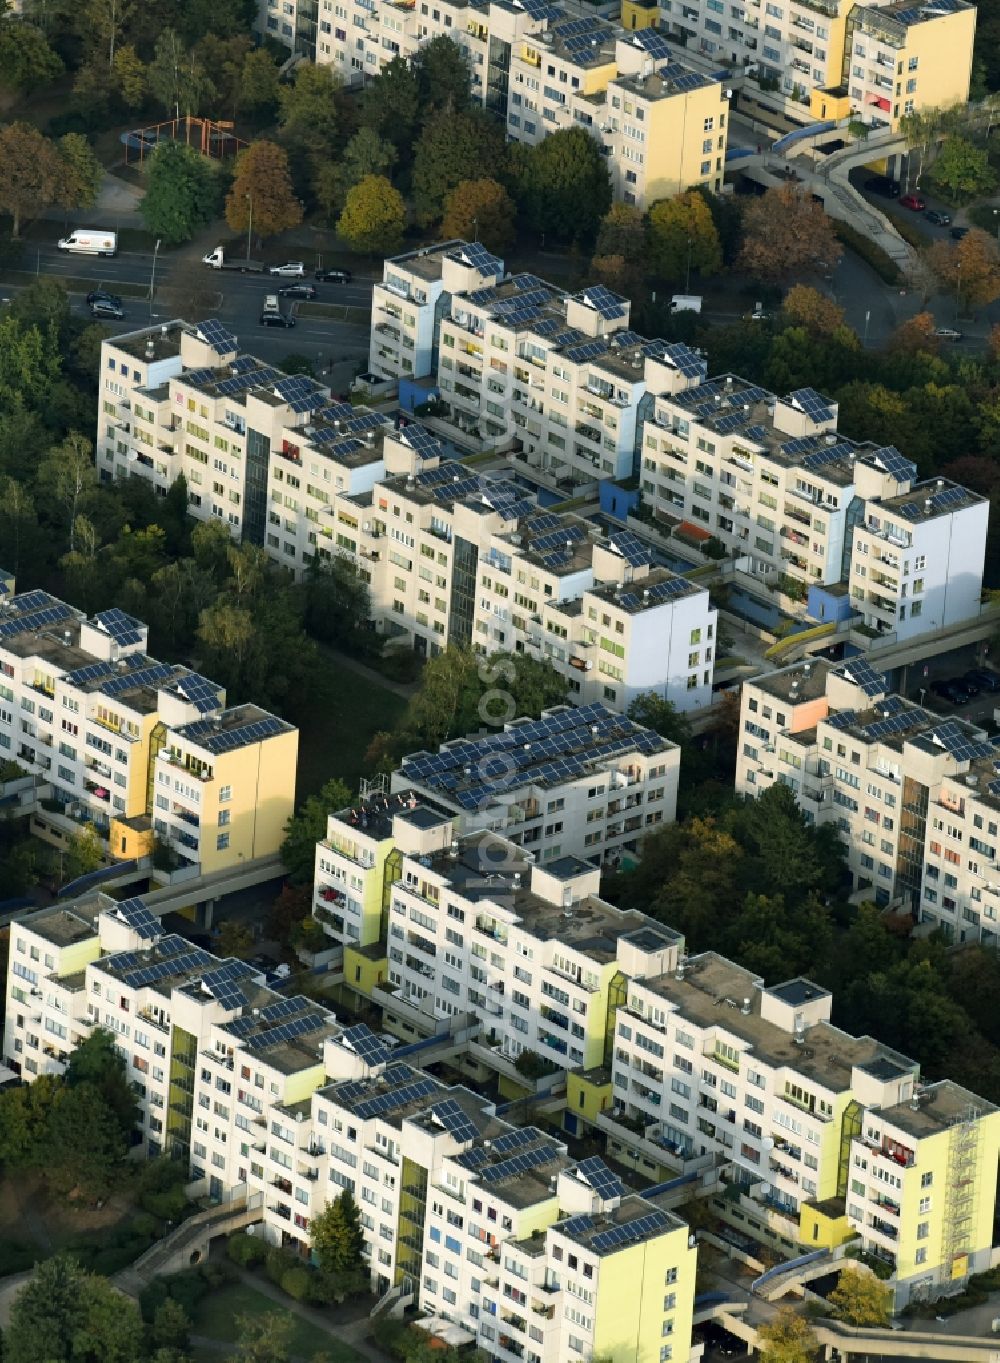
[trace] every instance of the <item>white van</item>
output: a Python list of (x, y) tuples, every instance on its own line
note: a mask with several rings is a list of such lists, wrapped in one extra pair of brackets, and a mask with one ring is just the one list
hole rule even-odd
[(76, 229), (66, 238), (59, 240), (57, 244), (59, 250), (74, 253), (104, 256), (114, 256), (117, 252), (117, 234), (111, 231), (96, 229)]

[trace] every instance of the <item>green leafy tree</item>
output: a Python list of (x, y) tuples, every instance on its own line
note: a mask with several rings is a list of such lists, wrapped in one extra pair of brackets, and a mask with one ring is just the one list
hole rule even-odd
[(461, 181), (449, 194), (445, 202), (440, 234), (443, 239), (451, 238), (480, 241), (492, 251), (504, 252), (513, 245), (516, 234), (515, 222), (516, 208), (506, 189), (496, 179), (482, 178)]
[(96, 870), (104, 864), (104, 855), (101, 841), (93, 828), (87, 827), (80, 833), (72, 836), (65, 855), (63, 873), (68, 882)]
[(230, 1357), (227, 1363), (289, 1363), (290, 1356), (289, 1347), (293, 1318), (289, 1313), (272, 1312), (257, 1316), (236, 1316), (237, 1338), (235, 1351)]
[(405, 59), (396, 56), (363, 91), (361, 103), (361, 123), (393, 143), (401, 157), (409, 152), (415, 136), (420, 108), (420, 89), (416, 74)]
[(419, 93), (419, 105), (424, 119), (431, 112), (438, 109), (449, 109), (455, 113), (462, 113), (470, 104), (470, 73), (468, 59), (463, 49), (446, 35), (441, 34), (422, 44), (414, 61)]
[(946, 139), (941, 150), (934, 163), (930, 178), (932, 182), (946, 191), (954, 198), (963, 200), (988, 194), (996, 188), (997, 177), (990, 163), (987, 148), (977, 146), (966, 138), (953, 136)]
[(211, 78), (193, 51), (187, 48), (177, 32), (169, 27), (163, 30), (157, 40), (153, 58), (147, 69), (146, 75), (149, 91), (169, 115), (197, 115), (202, 105), (213, 97), (214, 87)]
[(331, 66), (304, 62), (297, 67), (294, 82), (279, 87), (280, 114), (279, 119), (283, 136), (287, 143), (295, 146), (315, 162), (327, 160), (338, 143), (339, 113), (337, 103), (338, 80)]
[(558, 241), (592, 241), (611, 203), (612, 191), (606, 162), (596, 141), (583, 128), (571, 128), (554, 132), (532, 147), (519, 147), (514, 169), (518, 187), (518, 201), (528, 226), (536, 233)]
[(326, 837), (327, 815), (349, 807), (353, 797), (350, 789), (339, 778), (333, 778), (322, 787), (318, 794), (309, 796), (297, 812), (286, 824), (284, 841), (281, 848), (281, 857), (293, 885), (312, 883), (317, 843)]
[(264, 47), (249, 50), (244, 59), (237, 105), (241, 110), (265, 114), (277, 106), (279, 95), (279, 83), (278, 68), (270, 52)]
[(85, 0), (81, 7), (83, 24), (82, 29), (85, 42), (95, 58), (99, 56), (106, 69), (113, 66), (117, 44), (133, 15), (135, 8), (135, 0)]
[(359, 1211), (350, 1191), (346, 1189), (314, 1218), (310, 1225), (310, 1237), (312, 1248), (321, 1269), (326, 1273), (344, 1276), (361, 1273), (367, 1275), (363, 1254), (364, 1240)]
[(220, 203), (220, 187), (214, 165), (195, 150), (179, 142), (166, 142), (156, 149), (149, 162), (146, 193), (139, 207), (148, 229), (167, 245), (176, 245), (189, 240), (218, 214)]
[(673, 703), (653, 692), (644, 692), (635, 697), (628, 707), (627, 716), (635, 722), (653, 730), (670, 741), (679, 744), (683, 744), (693, 741), (689, 722)]
[(664, 280), (681, 281), (685, 279), (689, 267), (706, 277), (718, 272), (722, 264), (721, 244), (710, 209), (703, 196), (689, 190), (671, 199), (659, 200), (650, 207), (648, 214), (648, 236), (649, 260), (654, 272)]
[(829, 1301), (835, 1308), (838, 1317), (854, 1327), (887, 1328), (892, 1312), (893, 1293), (891, 1288), (872, 1273), (860, 1267), (848, 1266), (842, 1269), (836, 1286), (829, 1296)]
[(116, 49), (112, 73), (116, 89), (123, 103), (130, 109), (136, 109), (142, 104), (147, 92), (147, 70), (146, 65), (139, 56), (134, 46), (130, 44), (124, 44)]
[(356, 252), (371, 255), (382, 254), (387, 255), (398, 249), (405, 225), (406, 212), (403, 198), (386, 178), (370, 174), (347, 192), (344, 209), (337, 222), (337, 232)]
[(782, 1307), (772, 1319), (761, 1326), (758, 1333), (761, 1363), (812, 1363), (818, 1356), (819, 1345), (815, 1333), (808, 1321), (791, 1307)]
[(506, 156), (505, 141), (501, 125), (484, 110), (474, 109), (458, 114), (446, 108), (427, 118), (414, 150), (412, 181), (416, 219), (423, 227), (441, 219), (449, 193), (464, 181), (502, 176), (504, 172)]
[(0, 82), (17, 90), (39, 89), (56, 80), (63, 72), (63, 62), (51, 46), (47, 37), (39, 27), (0, 9)]
[(329, 218), (334, 221), (343, 210), (348, 192), (363, 179), (372, 175), (390, 179), (398, 155), (395, 146), (370, 127), (361, 127), (348, 142), (339, 161), (326, 161), (318, 168), (314, 185), (317, 199)]
[(72, 553), (76, 546), (77, 517), (93, 497), (97, 484), (97, 476), (92, 460), (92, 448), (89, 441), (81, 435), (73, 434), (51, 450), (39, 470), (39, 482), (62, 510), (69, 529), (69, 548)]
[(72, 1258), (61, 1254), (42, 1261), (14, 1301), (10, 1311), (10, 1323), (4, 1339), (4, 1363), (138, 1363), (144, 1356), (144, 1331), (138, 1307), (103, 1278), (84, 1272)]
[(272, 236), (299, 225), (303, 215), (302, 205), (294, 195), (287, 154), (283, 148), (265, 139), (251, 144), (238, 158), (236, 176), (226, 200), (226, 220), (231, 230), (243, 233), (249, 229), (252, 221), (253, 230), (261, 237)]
[(218, 956), (225, 958), (248, 959), (253, 953), (255, 940), (252, 932), (248, 925), (237, 920), (226, 919), (219, 926), (215, 947)]
[(184, 1351), (188, 1346), (191, 1327), (191, 1321), (182, 1305), (168, 1296), (155, 1311), (151, 1332), (154, 1345), (159, 1348), (166, 1348)]
[(91, 148), (86, 138), (79, 134), (69, 133), (58, 140), (57, 149), (63, 165), (63, 180), (59, 197), (60, 205), (70, 209), (90, 209), (96, 202), (104, 176), (103, 166)]

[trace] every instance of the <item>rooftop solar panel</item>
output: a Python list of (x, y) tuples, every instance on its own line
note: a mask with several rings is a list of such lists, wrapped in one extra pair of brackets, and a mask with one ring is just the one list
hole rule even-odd
[(145, 940), (154, 941), (163, 936), (163, 929), (159, 919), (152, 914), (141, 898), (133, 897), (120, 901), (111, 911), (112, 915), (118, 918)]
[(118, 609), (114, 608), (97, 613), (94, 617), (94, 622), (120, 646), (126, 646), (141, 642), (145, 626), (142, 622)]
[(795, 390), (788, 394), (787, 401), (801, 410), (812, 420), (819, 422), (825, 422), (830, 420), (836, 415), (832, 403), (809, 386)]
[(581, 1161), (577, 1166), (576, 1172), (603, 1200), (623, 1196), (624, 1187), (620, 1179), (612, 1172), (601, 1158), (594, 1156)]
[(885, 694), (887, 690), (886, 677), (863, 658), (854, 658), (835, 669), (834, 674), (862, 688), (865, 694), (872, 697)]
[(477, 1128), (456, 1100), (450, 1098), (434, 1105), (431, 1115), (457, 1140), (463, 1142), (474, 1140), (478, 1134)]
[(217, 319), (209, 319), (198, 324), (196, 330), (197, 337), (207, 344), (218, 354), (226, 354), (236, 351), (237, 345), (235, 336)]

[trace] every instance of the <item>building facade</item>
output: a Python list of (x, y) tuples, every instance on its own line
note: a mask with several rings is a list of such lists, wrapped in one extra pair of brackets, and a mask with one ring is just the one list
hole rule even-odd
[(223, 688), (183, 666), (160, 663), (146, 654), (148, 626), (116, 608), (91, 618), (42, 591), (33, 591), (4, 598), (0, 610), (0, 749), (36, 778), (40, 802), (32, 816), (33, 830), (61, 845), (84, 825), (95, 828), (114, 859), (149, 855), (155, 839), (171, 852), (178, 866), (194, 866), (202, 875), (277, 852), (294, 805), (298, 734), (293, 726), (251, 704), (227, 707)]

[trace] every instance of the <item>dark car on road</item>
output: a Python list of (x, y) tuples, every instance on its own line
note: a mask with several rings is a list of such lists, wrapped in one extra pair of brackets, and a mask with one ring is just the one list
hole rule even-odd
[(972, 699), (973, 692), (969, 689), (965, 683), (956, 679), (937, 679), (930, 684), (931, 692), (955, 705), (961, 705)]
[(122, 304), (122, 298), (107, 291), (98, 289), (90, 292), (86, 297), (86, 301), (87, 305), (92, 307), (96, 302), (107, 303), (120, 307)]
[(90, 304), (91, 317), (98, 318), (124, 319), (125, 315), (121, 302), (110, 298), (99, 298)]
[(865, 180), (864, 187), (868, 192), (891, 198), (898, 198), (900, 194), (900, 188), (898, 182), (887, 176), (873, 176)]
[(278, 288), (278, 294), (282, 297), (312, 300), (317, 298), (317, 290), (312, 284), (300, 283), (285, 286)]
[(940, 210), (930, 209), (926, 211), (925, 218), (926, 221), (935, 225), (944, 226), (950, 225), (951, 219), (949, 214)]
[(352, 276), (350, 270), (330, 268), (332, 269), (317, 269), (314, 273), (314, 277), (317, 282), (342, 283), (347, 283), (351, 282)]
[(1000, 674), (988, 668), (975, 668), (965, 673), (962, 679), (966, 684), (970, 683), (978, 687), (979, 691), (994, 694), (1000, 691)]

